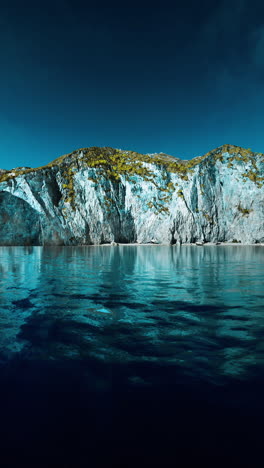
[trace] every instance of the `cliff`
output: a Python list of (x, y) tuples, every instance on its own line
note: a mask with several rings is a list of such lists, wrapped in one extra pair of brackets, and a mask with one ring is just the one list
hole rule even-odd
[(109, 148), (91, 148), (81, 149), (60, 157), (46, 166), (34, 169), (28, 168), (17, 168), (10, 171), (0, 170), (0, 245), (73, 245), (109, 243), (113, 241), (128, 243), (136, 242), (147, 243), (154, 239), (160, 243), (173, 244), (177, 242), (186, 243), (198, 241), (256, 243), (264, 242), (264, 155), (232, 145), (224, 145), (200, 157), (185, 161), (163, 154), (146, 155)]

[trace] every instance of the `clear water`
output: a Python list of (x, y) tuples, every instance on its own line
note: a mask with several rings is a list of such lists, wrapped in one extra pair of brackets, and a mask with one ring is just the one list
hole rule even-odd
[(264, 374), (264, 289), (263, 284), (264, 262), (264, 248), (259, 246), (217, 246), (194, 247), (140, 246), (92, 247), (0, 247), (0, 384), (4, 466), (21, 466), (21, 455), (27, 465), (67, 467), (90, 466), (129, 466), (175, 466), (176, 460), (184, 467), (200, 461), (210, 465), (214, 456), (227, 466), (257, 466), (257, 443), (262, 437)]

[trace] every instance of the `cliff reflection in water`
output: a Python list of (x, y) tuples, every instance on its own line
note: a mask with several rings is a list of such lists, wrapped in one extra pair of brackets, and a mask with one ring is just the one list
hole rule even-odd
[[(0, 247), (0, 324), (1, 328), (0, 349), (2, 362), (14, 359), (75, 359), (99, 361), (107, 366), (112, 363), (131, 364), (131, 375), (127, 375), (128, 379), (139, 378), (150, 384), (155, 377), (155, 364), (172, 368), (178, 377), (189, 376), (218, 383), (230, 377), (246, 379), (256, 374), (263, 364), (263, 349), (262, 338), (264, 331), (263, 302), (264, 298), (262, 278), (264, 262), (264, 249), (258, 246), (206, 247), (129, 246), (107, 247)], [(149, 363), (152, 370), (145, 375), (143, 371)]]

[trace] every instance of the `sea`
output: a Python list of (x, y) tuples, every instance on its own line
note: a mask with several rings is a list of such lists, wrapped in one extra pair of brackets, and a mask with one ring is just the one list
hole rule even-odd
[(0, 467), (70, 468), (155, 467), (264, 467), (264, 247), (235, 245), (174, 246), (150, 245), (54, 247), (0, 247)]

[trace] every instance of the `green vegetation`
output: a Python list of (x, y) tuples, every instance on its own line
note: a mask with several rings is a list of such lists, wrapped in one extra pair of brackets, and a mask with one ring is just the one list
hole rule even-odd
[[(155, 184), (155, 175), (153, 171), (148, 165), (154, 164), (164, 171), (162, 178), (165, 182), (167, 178), (167, 173), (176, 173), (184, 180), (188, 180), (188, 173), (193, 172), (192, 168), (200, 162), (197, 157), (189, 161), (181, 161), (175, 158), (163, 154), (159, 154), (151, 156), (130, 151), (124, 152), (110, 148), (90, 148), (83, 150), (84, 154), (82, 160), (86, 162), (87, 166), (98, 169), (99, 174), (106, 176), (110, 179), (115, 181), (119, 181), (122, 175), (123, 177), (130, 179), (134, 176), (138, 176)], [(169, 181), (166, 188), (173, 191), (174, 187), (173, 183)]]
[(65, 203), (70, 203), (70, 204), (74, 210), (75, 208), (75, 194), (73, 177), (74, 173), (74, 166), (72, 166), (65, 168), (62, 173), (63, 177), (67, 182), (67, 183), (62, 184), (62, 185), (65, 190), (65, 197), (64, 199)]
[[(255, 153), (250, 150), (231, 145), (224, 145), (201, 156), (186, 161), (178, 159), (163, 153), (151, 155), (142, 154), (131, 151), (123, 151), (107, 147), (101, 148), (97, 147), (83, 148), (68, 154), (63, 155), (46, 165), (35, 169), (20, 168), (10, 171), (0, 172), (0, 182), (7, 182), (20, 175), (33, 175), (40, 171), (46, 172), (50, 169), (60, 169), (64, 191), (64, 201), (70, 203), (74, 209), (75, 202), (74, 174), (81, 167), (87, 167), (89, 180), (94, 184), (95, 190), (103, 184), (105, 191), (104, 203), (107, 208), (112, 209), (115, 203), (110, 194), (107, 196), (107, 188), (110, 184), (109, 191), (118, 190), (118, 185), (121, 179), (126, 180), (135, 186), (135, 192), (139, 190), (136, 185), (138, 177), (154, 185), (159, 193), (158, 201), (152, 200), (147, 203), (147, 209), (152, 210), (157, 214), (162, 213), (167, 213), (168, 209), (166, 205), (168, 204), (176, 190), (178, 184), (171, 182), (171, 174), (177, 174), (180, 179), (187, 182), (195, 167), (199, 165), (199, 177), (205, 176), (210, 165), (217, 161), (224, 162), (224, 153), (229, 153), (230, 157), (227, 157), (227, 167), (232, 168), (235, 161), (252, 166), (242, 174), (243, 181), (250, 180), (259, 187), (263, 186), (264, 180), (257, 166)], [(205, 186), (202, 182), (200, 186), (201, 195), (204, 195)], [(181, 188), (177, 192), (178, 197), (184, 198), (183, 192)], [(161, 173), (158, 178), (155, 172), (155, 165)], [(262, 163), (264, 161), (264, 155), (260, 155)]]
[[(232, 162), (235, 161), (246, 162), (250, 162), (255, 161), (255, 155), (260, 153), (254, 153), (249, 149), (245, 149), (241, 147), (238, 146), (225, 144), (207, 153), (204, 157), (213, 156), (214, 160), (221, 160), (223, 163), (223, 157), (224, 153), (228, 153), (232, 155), (228, 159), (229, 163), (229, 167), (232, 167)], [(264, 153), (262, 156), (263, 156), (264, 159)]]
[[(227, 167), (232, 169), (234, 166), (234, 161), (244, 164), (250, 164), (252, 168), (243, 173), (241, 177), (244, 177), (243, 182), (246, 182), (245, 178), (247, 178), (256, 184), (258, 188), (262, 187), (264, 183), (264, 177), (262, 177), (260, 171), (257, 166), (256, 160), (256, 156), (259, 156), (262, 163), (264, 163), (264, 154), (252, 152), (250, 148), (246, 149), (238, 146), (230, 145), (224, 145), (220, 147), (207, 153), (203, 158), (205, 160), (205, 164), (208, 164), (208, 157), (212, 157), (214, 161), (220, 160), (222, 163), (224, 153), (228, 153), (231, 155), (226, 159), (228, 160)], [(202, 173), (199, 174), (202, 175)]]
[(213, 217), (208, 214), (204, 212), (202, 213), (205, 218), (209, 223), (210, 224), (214, 224), (214, 222)]
[(247, 216), (254, 210), (252, 209), (243, 208), (240, 203), (237, 206), (238, 212), (239, 210), (242, 214), (242, 216)]
[[(172, 195), (175, 190), (175, 186), (169, 179), (169, 173), (177, 173), (182, 180), (188, 180), (188, 173), (193, 172), (192, 168), (200, 162), (200, 158), (189, 161), (181, 161), (167, 155), (161, 154), (151, 156), (129, 151), (125, 152), (111, 148), (101, 148), (94, 147), (83, 149), (55, 160), (52, 164), (59, 165), (67, 162), (68, 168), (72, 161), (82, 150), (81, 162), (91, 169), (92, 171), (88, 178), (95, 184), (99, 184), (104, 180), (109, 180), (113, 185), (118, 184), (122, 177), (132, 183), (136, 184), (135, 176), (140, 178), (153, 184), (161, 194), (159, 198), (159, 202), (153, 200), (147, 204), (149, 209), (153, 209), (156, 214), (164, 214), (168, 212), (168, 207), (164, 206), (171, 200)], [(72, 182), (72, 174), (62, 174), (68, 180), (64, 187), (68, 189), (67, 201), (74, 203), (74, 194)], [(163, 171), (160, 183), (153, 169), (153, 164)], [(105, 206), (109, 209), (112, 203), (105, 196), (104, 200)]]
[(115, 181), (119, 181), (122, 175), (129, 177), (137, 175), (147, 179), (153, 179), (153, 171), (145, 165), (147, 164), (154, 164), (164, 170), (164, 181), (167, 177), (166, 173), (177, 173), (184, 180), (188, 180), (188, 173), (194, 172), (191, 169), (201, 162), (202, 157), (195, 158), (191, 160), (185, 161), (164, 154), (146, 155), (131, 151), (121, 151), (116, 149), (105, 147), (103, 148), (95, 147), (83, 148), (68, 154), (59, 157), (45, 166), (40, 167), (33, 169), (31, 168), (18, 171), (11, 175), (12, 171), (8, 171), (0, 175), (0, 182), (23, 174), (30, 173), (53, 167), (60, 166), (65, 163), (69, 164), (83, 152), (79, 162), (86, 163), (88, 167), (98, 169), (100, 173)]
[(200, 183), (200, 192), (202, 196), (204, 195), (204, 191), (205, 185), (206, 184)]
[(248, 171), (242, 174), (243, 177), (246, 178), (247, 178), (256, 184), (258, 188), (261, 188), (263, 185), (264, 177), (263, 177), (259, 175), (259, 170), (258, 172), (257, 167), (255, 171), (251, 170)]

